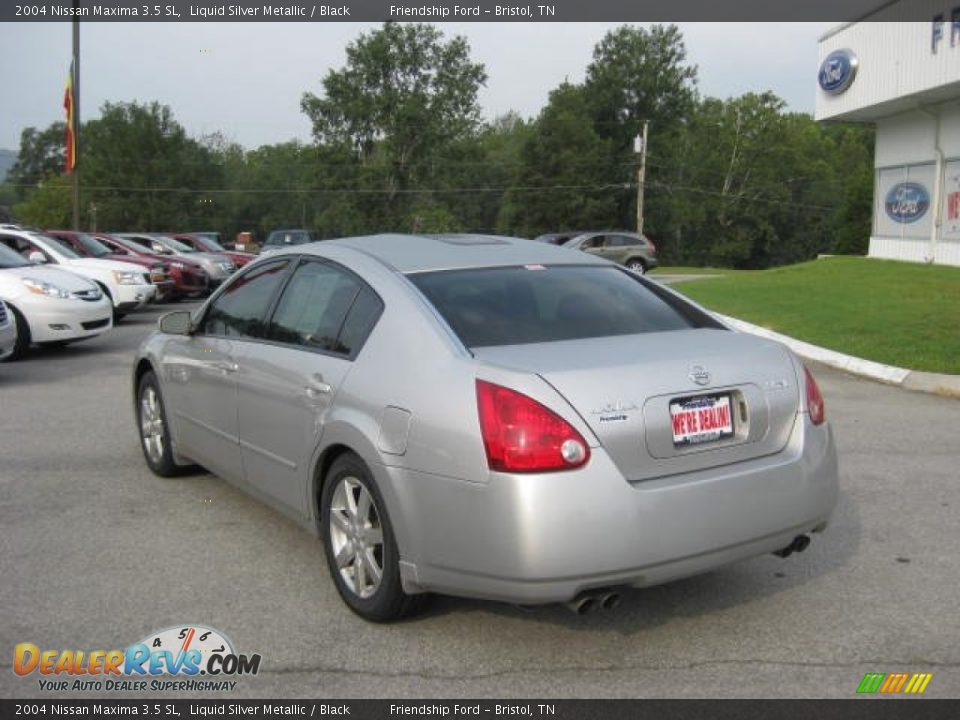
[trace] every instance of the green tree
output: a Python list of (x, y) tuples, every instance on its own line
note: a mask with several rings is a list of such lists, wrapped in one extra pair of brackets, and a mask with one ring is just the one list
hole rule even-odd
[(81, 169), (82, 186), (87, 188), (82, 208), (87, 209), (91, 201), (97, 204), (99, 223), (102, 227), (149, 231), (178, 230), (204, 224), (217, 195), (203, 192), (222, 188), (222, 168), (216, 163), (210, 150), (188, 136), (184, 128), (175, 120), (169, 107), (155, 102), (143, 105), (132, 103), (106, 103), (102, 108), (100, 117), (85, 124), (83, 129), (84, 147)]
[[(430, 25), (385, 23), (381, 28), (361, 36), (347, 47), (346, 67), (329, 71), (323, 80), (324, 97), (306, 93), (300, 105), (313, 124), (313, 135), (320, 144), (348, 148), (361, 169), (352, 169), (357, 182), (376, 181), (386, 193), (379, 197), (381, 208), (369, 207), (373, 214), (398, 221), (409, 214), (407, 191), (419, 188), (431, 175), (433, 158), (443, 157), (450, 147), (476, 133), (479, 123), (478, 91), (487, 78), (483, 65), (471, 61), (469, 44), (460, 36), (446, 42), (441, 32)], [(354, 189), (374, 190), (372, 185)], [(367, 198), (368, 206), (377, 195)]]
[(624, 192), (623, 186), (615, 183), (618, 173), (611, 150), (611, 141), (600, 137), (590, 120), (590, 109), (582, 87), (564, 83), (550, 94), (548, 105), (537, 119), (534, 130), (526, 139), (520, 154), (520, 168), (513, 188), (506, 193), (501, 209), (499, 225), (503, 232), (529, 236), (552, 230), (581, 229), (593, 227), (609, 227), (614, 221), (618, 199)]
[[(673, 154), (684, 122), (693, 110), (696, 100), (697, 68), (688, 63), (682, 34), (676, 25), (654, 25), (649, 28), (625, 25), (608, 33), (594, 49), (592, 62), (588, 66), (584, 86), (596, 130), (600, 137), (611, 140), (611, 151), (621, 158), (618, 175), (611, 182), (631, 182), (636, 179), (632, 148), (634, 138), (641, 133), (645, 121), (651, 125), (647, 148), (650, 153)], [(636, 193), (622, 193), (615, 214), (607, 225), (633, 228), (636, 214)], [(661, 201), (660, 193), (651, 186), (645, 196), (646, 231), (658, 231), (655, 220), (664, 214), (658, 206)]]
[(24, 200), (31, 190), (45, 179), (56, 176), (63, 172), (65, 160), (65, 122), (55, 122), (42, 131), (32, 127), (25, 128), (21, 134), (19, 153), (15, 162), (9, 171), (6, 180), (15, 190), (17, 199)]

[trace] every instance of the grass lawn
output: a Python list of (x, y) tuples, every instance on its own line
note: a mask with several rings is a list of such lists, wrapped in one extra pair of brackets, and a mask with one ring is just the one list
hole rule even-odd
[(696, 267), (680, 266), (660, 266), (650, 271), (650, 275), (725, 275), (736, 274), (746, 272), (724, 268)]
[(960, 268), (936, 266), (853, 257), (836, 257), (770, 270), (740, 272), (713, 279), (691, 280), (673, 287), (711, 309), (834, 350), (888, 364), (923, 371), (960, 374)]

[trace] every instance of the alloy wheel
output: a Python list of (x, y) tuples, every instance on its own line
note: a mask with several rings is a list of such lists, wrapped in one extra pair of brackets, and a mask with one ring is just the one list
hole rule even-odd
[(356, 477), (346, 476), (340, 479), (331, 499), (329, 518), (329, 531), (331, 547), (338, 571), (343, 581), (352, 593), (361, 598), (369, 598), (377, 592), (383, 578), (384, 547), (383, 540), (383, 530), (375, 500), (365, 485)]

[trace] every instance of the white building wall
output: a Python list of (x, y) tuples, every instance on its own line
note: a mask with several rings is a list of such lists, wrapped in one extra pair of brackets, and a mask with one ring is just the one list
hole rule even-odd
[[(960, 265), (960, 100), (932, 107), (926, 112), (912, 111), (877, 121), (875, 160), (876, 172), (873, 227), (868, 254), (873, 257), (954, 265)], [(921, 219), (912, 223), (893, 222), (886, 213), (885, 200), (890, 187), (901, 182), (920, 182), (931, 194), (931, 207)], [(939, 181), (936, 174), (937, 137), (944, 160)], [(939, 186), (940, 194), (939, 208), (934, 194)], [(939, 129), (936, 117), (931, 117), (930, 113), (939, 116)]]
[(902, 115), (876, 121), (875, 167), (880, 168), (924, 162), (935, 162), (935, 131), (936, 123), (934, 119), (919, 112), (909, 112)]
[[(846, 91), (838, 95), (830, 95), (817, 87), (815, 119), (824, 120), (846, 115), (862, 115), (872, 107), (953, 85), (960, 89), (960, 44), (951, 45), (950, 13), (957, 5), (956, 0), (900, 0), (922, 8), (913, 12), (913, 16), (928, 16), (932, 21), (890, 22), (865, 21), (846, 26), (824, 37), (819, 44), (819, 64), (830, 52), (846, 48), (852, 50), (860, 61), (856, 79)], [(937, 15), (944, 15), (943, 34), (935, 53), (931, 51), (933, 26), (932, 18)], [(897, 7), (892, 5), (887, 12), (896, 13)], [(879, 12), (874, 18), (884, 17)]]
[[(834, 50), (848, 49), (856, 55), (859, 65), (856, 77), (848, 89), (834, 96), (816, 87), (816, 116), (818, 120), (869, 122), (876, 126), (874, 215), (869, 250), (870, 256), (913, 261), (960, 265), (960, 33), (951, 25), (953, 11), (960, 6), (960, 0), (900, 0), (887, 6), (864, 21), (838, 27), (822, 38), (819, 49), (820, 62)], [(907, 2), (912, 8), (912, 17), (929, 17), (929, 21), (885, 22), (902, 10)], [(922, 207), (928, 202), (925, 212), (902, 212), (901, 208)], [(940, 39), (934, 43), (934, 27), (940, 30)], [(943, 22), (935, 25), (934, 16), (942, 16)]]

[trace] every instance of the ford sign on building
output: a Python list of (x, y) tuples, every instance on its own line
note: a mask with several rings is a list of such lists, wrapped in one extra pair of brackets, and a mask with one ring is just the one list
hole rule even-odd
[(960, 265), (960, 0), (874, 0), (874, 10), (859, 21), (836, 27), (820, 39), (816, 81), (816, 120), (826, 122), (856, 122), (870, 124), (876, 127), (874, 205), (869, 251), (870, 256), (920, 262)]
[(850, 49), (842, 49), (831, 52), (821, 63), (819, 74), (819, 84), (822, 90), (830, 94), (836, 95), (845, 91), (854, 81), (859, 66), (859, 62), (855, 54)]
[(887, 193), (884, 204), (887, 216), (895, 222), (906, 224), (917, 222), (925, 216), (930, 205), (930, 195), (926, 188), (918, 183), (907, 182), (897, 184)]

